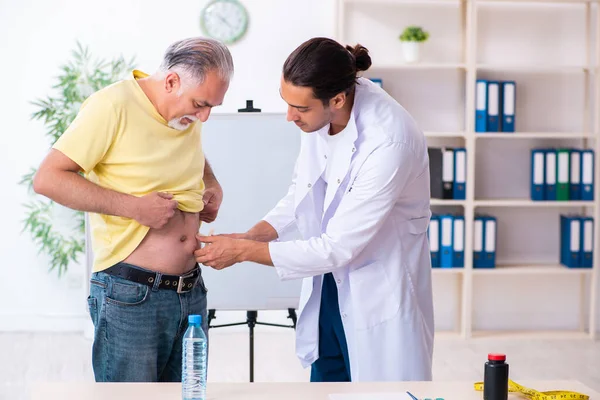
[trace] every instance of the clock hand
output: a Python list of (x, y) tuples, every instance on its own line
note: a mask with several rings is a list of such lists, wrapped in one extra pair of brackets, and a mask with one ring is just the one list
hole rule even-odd
[(232, 27), (228, 24), (227, 20), (220, 15), (217, 14), (217, 16), (227, 27), (231, 28)]

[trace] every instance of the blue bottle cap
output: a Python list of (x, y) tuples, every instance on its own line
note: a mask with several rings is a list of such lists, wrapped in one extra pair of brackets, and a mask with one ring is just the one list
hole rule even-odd
[(202, 316), (200, 315), (189, 315), (188, 318), (188, 323), (191, 325), (196, 325), (200, 326), (202, 321)]

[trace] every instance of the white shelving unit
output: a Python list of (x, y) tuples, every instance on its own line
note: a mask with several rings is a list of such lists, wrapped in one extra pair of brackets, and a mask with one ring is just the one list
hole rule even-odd
[[(446, 145), (467, 148), (467, 200), (431, 200), (432, 210), (464, 214), (465, 219), (465, 269), (433, 269), (437, 332), (457, 334), (464, 338), (493, 336), (506, 337), (539, 337), (596, 338), (600, 325), (598, 286), (600, 261), (600, 72), (600, 0), (338, 0), (336, 12), (336, 39), (343, 44), (361, 44), (369, 49), (374, 63), (364, 76), (382, 78), (385, 90), (398, 100), (420, 123), (430, 146)], [(548, 147), (553, 145), (595, 149), (595, 201), (560, 201), (534, 202), (529, 199), (530, 150), (535, 147)], [(517, 81), (516, 133), (474, 133), (475, 82), (477, 78), (497, 78)], [(558, 264), (559, 214), (575, 212), (594, 216), (594, 269), (569, 269)], [(497, 265), (494, 269), (473, 269), (473, 220), (479, 212), (498, 216)], [(422, 60), (414, 64), (404, 64), (398, 37), (406, 25), (420, 25), (430, 32), (430, 40), (424, 45)]]

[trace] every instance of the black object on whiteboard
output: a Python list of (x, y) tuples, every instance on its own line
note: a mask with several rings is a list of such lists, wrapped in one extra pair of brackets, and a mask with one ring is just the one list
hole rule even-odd
[(254, 108), (253, 104), (253, 100), (246, 100), (246, 108), (238, 109), (238, 112), (261, 112), (261, 109), (255, 108)]

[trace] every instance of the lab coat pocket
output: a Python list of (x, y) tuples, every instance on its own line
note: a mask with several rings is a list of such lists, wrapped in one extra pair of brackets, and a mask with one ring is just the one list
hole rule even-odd
[(355, 326), (357, 330), (368, 330), (395, 317), (399, 310), (399, 300), (397, 294), (393, 292), (392, 287), (383, 267), (380, 263), (376, 261), (349, 272), (349, 282), (353, 307), (353, 317)]
[(427, 232), (429, 221), (429, 217), (421, 217), (408, 220), (394, 220), (399, 237), (401, 250), (400, 255), (400, 264), (403, 268), (398, 270), (398, 276), (394, 276), (390, 277), (392, 282), (396, 282), (400, 279), (402, 275), (407, 273), (413, 277), (423, 265), (424, 255), (429, 255)]
[(417, 218), (406, 221), (408, 222), (408, 231), (412, 234), (418, 235), (419, 234), (426, 233), (428, 228), (429, 222), (430, 221), (429, 217), (420, 217), (422, 218)]

